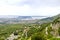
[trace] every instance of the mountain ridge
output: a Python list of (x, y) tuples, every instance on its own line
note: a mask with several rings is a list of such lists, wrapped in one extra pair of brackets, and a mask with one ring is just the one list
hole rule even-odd
[(39, 23), (39, 24), (51, 22), (57, 18), (60, 17), (60, 14), (57, 15), (52, 17), (39, 16), (18, 16), (14, 18), (0, 18), (0, 25), (2, 23), (3, 24), (7, 24), (5, 23), (10, 24), (14, 23), (12, 24), (19, 23)]

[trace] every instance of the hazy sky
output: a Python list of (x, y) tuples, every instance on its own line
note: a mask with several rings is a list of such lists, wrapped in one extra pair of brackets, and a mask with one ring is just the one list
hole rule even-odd
[(52, 16), (60, 13), (60, 0), (0, 0), (0, 15), (29, 15), (34, 16), (32, 15), (45, 16)]

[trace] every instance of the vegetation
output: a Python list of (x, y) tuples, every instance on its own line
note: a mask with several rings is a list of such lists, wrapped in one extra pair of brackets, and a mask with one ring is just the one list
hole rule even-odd
[[(9, 38), (11, 34), (14, 34), (14, 36), (18, 36), (18, 38), (13, 40), (49, 40), (47, 39), (52, 40), (60, 40), (60, 37), (58, 39), (57, 36), (59, 36), (60, 36), (60, 23), (60, 18), (58, 18), (53, 21), (53, 22), (41, 24), (0, 24), (0, 40), (4, 40), (8, 38), (8, 36)], [(57, 28), (56, 27), (55, 25), (57, 25)], [(53, 26), (50, 25), (51, 23), (52, 25)], [(46, 34), (47, 31), (48, 34)], [(57, 23), (58, 23), (59, 24), (57, 24)], [(47, 28), (47, 29), (46, 30), (46, 28)], [(59, 34), (59, 35), (58, 35), (58, 34)]]
[(46, 34), (45, 36), (43, 32), (43, 34), (41, 33), (38, 33), (34, 34), (31, 38), (31, 40), (47, 40)]

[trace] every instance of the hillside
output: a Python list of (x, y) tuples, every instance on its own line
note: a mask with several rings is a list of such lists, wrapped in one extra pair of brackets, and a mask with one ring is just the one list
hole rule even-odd
[[(45, 24), (41, 24), (41, 25), (40, 24), (20, 24), (20, 23), (19, 24), (0, 24), (0, 40), (5, 40), (6, 39), (6, 40), (9, 40), (10, 39), (11, 40), (13, 38), (14, 40), (40, 40), (41, 39), (41, 40), (54, 40), (55, 39), (58, 40), (58, 39), (60, 40), (60, 17), (57, 18), (57, 16), (51, 17), (51, 18), (46, 18), (46, 21), (47, 19), (51, 19), (52, 20), (51, 18), (54, 18), (52, 22), (49, 21), (49, 23), (47, 22), (47, 23), (44, 23), (42, 19), (41, 21)], [(29, 22), (29, 20), (26, 20), (26, 23), (28, 23)], [(30, 23), (32, 22), (30, 21)], [(22, 21), (23, 22), (24, 20)], [(35, 20), (38, 21), (38, 20)], [(16, 36), (17, 36), (17, 39)], [(39, 20), (40, 21), (40, 19)], [(56, 17), (56, 18), (55, 17)], [(14, 21), (14, 20), (13, 20)], [(26, 36), (27, 35), (27, 36)]]
[[(40, 16), (16, 16), (18, 17), (14, 16), (10, 17), (12, 16), (8, 16), (8, 18), (5, 17), (5, 18), (0, 17), (0, 24), (11, 24), (24, 23), (39, 23), (40, 24), (47, 23), (51, 22), (57, 18), (60, 17), (60, 14), (57, 15), (52, 17)], [(14, 17), (15, 17), (15, 18), (14, 19)]]
[(52, 17), (45, 18), (38, 21), (35, 23), (42, 23), (40, 24), (44, 23), (47, 23), (52, 22), (59, 17), (60, 17), (60, 14), (57, 15)]

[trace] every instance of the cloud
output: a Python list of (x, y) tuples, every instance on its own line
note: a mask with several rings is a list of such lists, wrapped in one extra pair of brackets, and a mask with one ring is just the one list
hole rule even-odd
[(53, 7), (60, 6), (60, 0), (0, 0), (0, 4), (3, 3), (5, 4), (18, 6), (29, 5), (31, 7), (41, 7), (44, 6), (42, 7), (46, 6)]
[(52, 16), (60, 13), (60, 1), (58, 0), (0, 0), (0, 15), (35, 15), (39, 16), (37, 15), (41, 16), (39, 15), (46, 16)]
[(46, 6), (53, 7), (60, 6), (60, 0), (26, 0), (24, 1), (25, 0), (22, 1), (17, 3), (17, 5), (24, 5), (24, 4), (28, 5), (32, 7), (41, 7), (44, 6), (42, 7)]

